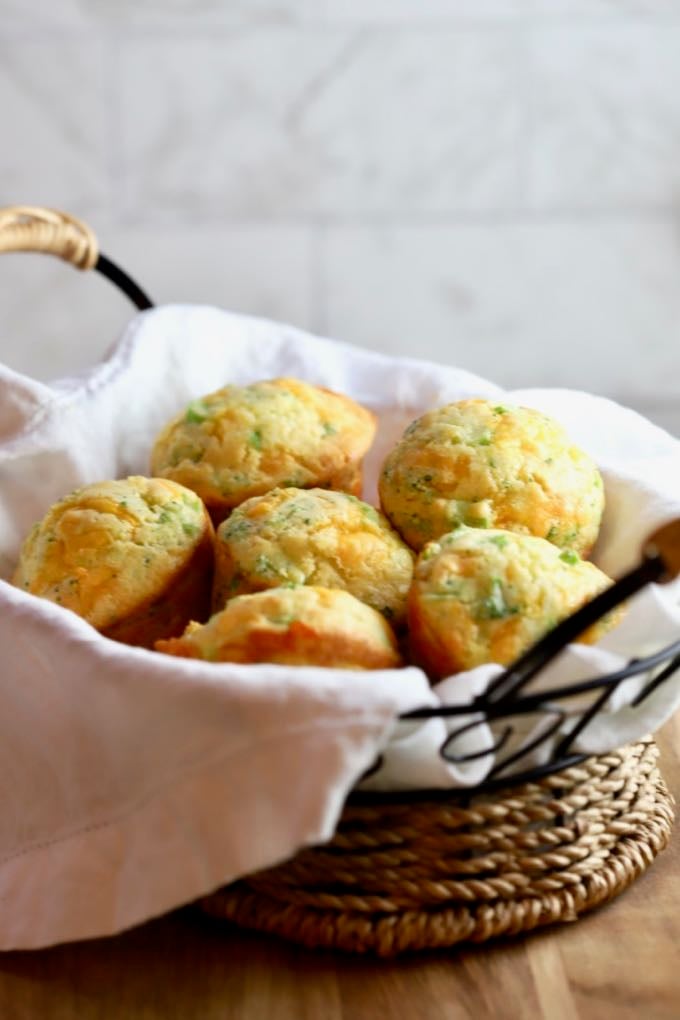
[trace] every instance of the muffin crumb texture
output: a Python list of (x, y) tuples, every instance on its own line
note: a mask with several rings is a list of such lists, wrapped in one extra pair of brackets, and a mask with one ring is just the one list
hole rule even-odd
[(361, 493), (363, 457), (373, 441), (376, 428), (375, 415), (348, 397), (295, 379), (279, 378), (241, 386), (229, 385), (192, 402), (160, 432), (152, 449), (152, 474), (173, 479), (196, 491), (218, 519), (250, 497), (263, 494), (276, 487), (319, 487)]
[(597, 537), (604, 506), (604, 489), (598, 468), (587, 454), (573, 445), (559, 424), (536, 410), (473, 399), (450, 404), (425, 414), (411, 424), (384, 463), (379, 482), (382, 509), (408, 544), (416, 549), (461, 525), (479, 528), (499, 528), (540, 537), (585, 556), (591, 551)]
[(307, 586), (296, 588), (274, 588), (254, 594), (235, 597), (204, 626), (191, 626), (182, 637), (158, 642), (155, 648), (169, 654), (215, 662), (258, 663), (265, 662), (287, 665), (308, 665), (349, 669), (391, 669), (402, 665), (394, 634), (382, 615), (345, 591)]
[(394, 624), (401, 624), (405, 618), (407, 597), (412, 577), (414, 556), (381, 513), (370, 505), (349, 494), (317, 489), (305, 490), (289, 488), (279, 489), (245, 502), (219, 527), (217, 535), (214, 609), (220, 609), (229, 598), (236, 595), (284, 585), (315, 585), (346, 590), (379, 611)]
[[(31, 593), (50, 600), (74, 611), (101, 631), (113, 626), (168, 593), (168, 588), (191, 563), (198, 550), (207, 545), (211, 562), (213, 536), (212, 527), (204, 506), (193, 492), (169, 480), (135, 476), (122, 480), (99, 482), (76, 490), (53, 505), (43, 519), (33, 527), (22, 548), (13, 583)], [(206, 571), (205, 557), (201, 557), (201, 568), (209, 589), (212, 570)]]
[[(409, 602), (409, 634), (414, 657), (432, 676), (443, 677), (490, 662), (509, 665), (563, 619), (611, 584), (611, 580), (593, 564), (582, 560), (573, 550), (561, 550), (544, 539), (498, 530), (482, 530), (463, 526), (424, 547), (417, 562)], [(579, 638), (582, 642), (593, 643), (620, 620), (620, 609), (599, 621)]]

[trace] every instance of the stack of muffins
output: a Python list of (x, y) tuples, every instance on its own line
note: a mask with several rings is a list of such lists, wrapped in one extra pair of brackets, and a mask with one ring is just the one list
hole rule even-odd
[[(572, 445), (560, 426), (538, 411), (467, 399), (429, 412), (411, 424), (384, 462), (379, 483), (381, 511), (362, 501), (362, 464), (376, 432), (375, 415), (347, 397), (297, 380), (283, 378), (224, 388), (194, 401), (163, 429), (152, 448), (151, 476), (105, 481), (81, 488), (57, 502), (27, 536), (13, 580), (16, 585), (78, 613), (107, 637), (171, 654), (216, 662), (273, 663), (359, 669), (393, 668), (412, 660), (435, 679), (490, 662), (509, 664), (557, 623), (612, 582), (586, 558), (595, 543), (604, 507), (602, 479), (590, 457)], [(593, 641), (619, 618), (611, 615), (581, 638)]]

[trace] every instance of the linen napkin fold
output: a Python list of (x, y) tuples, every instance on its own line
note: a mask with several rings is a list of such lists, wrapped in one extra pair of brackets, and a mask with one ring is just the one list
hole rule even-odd
[(0, 724), (0, 789), (3, 808), (0, 831), (0, 947), (28, 948), (111, 933), (163, 912), (243, 874), (288, 857), (296, 847), (329, 839), (348, 789), (372, 762), (400, 710), (433, 699), (419, 670), (377, 673), (217, 665), (167, 657), (107, 641), (80, 618), (0, 582), (0, 643), (3, 649)]

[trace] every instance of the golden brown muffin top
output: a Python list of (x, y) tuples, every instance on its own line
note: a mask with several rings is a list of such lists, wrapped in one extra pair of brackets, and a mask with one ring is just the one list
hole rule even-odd
[[(442, 676), (489, 662), (508, 665), (563, 619), (613, 582), (592, 563), (584, 561), (571, 549), (562, 550), (543, 539), (501, 530), (484, 530), (462, 526), (425, 547), (417, 560), (409, 603), (409, 620), (412, 644), (419, 659), (436, 675)], [(579, 640), (588, 642), (596, 640), (621, 619), (615, 611), (591, 627)]]
[(194, 401), (159, 433), (152, 452), (152, 470), (154, 474), (175, 479), (198, 493), (209, 506), (231, 508), (253, 496), (262, 494), (277, 486), (307, 487), (333, 485), (336, 476), (345, 474), (349, 465), (362, 458), (373, 441), (377, 422), (373, 414), (346, 396), (292, 378), (278, 378), (242, 386), (230, 385)]
[(591, 457), (571, 443), (562, 426), (536, 410), (470, 398), (429, 412), (411, 424), (383, 464), (379, 487), (383, 510), (406, 541), (415, 549), (462, 524), (473, 527), (506, 529), (539, 536), (561, 547), (571, 548), (586, 556), (595, 543), (604, 507), (604, 494), (601, 476)]
[(236, 509), (218, 529), (216, 583), (223, 597), (289, 584), (306, 584), (347, 590), (397, 623), (403, 620), (413, 567), (413, 555), (384, 517), (373, 507), (348, 494), (326, 490), (289, 488), (274, 490), (266, 495), (249, 500)]
[(75, 490), (53, 505), (42, 520), (34, 526), (24, 543), (13, 579), (14, 585), (73, 610), (99, 629), (108, 627), (135, 610), (143, 602), (161, 593), (168, 581), (186, 562), (211, 526), (205, 507), (193, 492), (170, 480), (133, 476), (124, 480), (104, 481)]
[(295, 588), (277, 588), (234, 598), (204, 626), (191, 625), (182, 637), (158, 642), (156, 648), (170, 654), (212, 661), (248, 663), (267, 662), (291, 665), (310, 665), (356, 669), (397, 668), (401, 663), (393, 631), (380, 614), (345, 591), (310, 586)]

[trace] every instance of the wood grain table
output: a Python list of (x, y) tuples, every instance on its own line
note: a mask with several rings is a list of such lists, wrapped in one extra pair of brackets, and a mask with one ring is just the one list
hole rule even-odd
[[(680, 1020), (680, 824), (670, 848), (659, 857), (650, 870), (616, 901), (577, 922), (510, 940), (383, 961), (303, 949), (267, 937), (246, 933), (203, 917), (192, 910), (183, 910), (114, 938), (62, 946), (43, 951), (0, 954), (0, 1020), (186, 1020), (383, 1020), (389, 1018), (452, 1020), (503, 1018), (517, 1020)], [(664, 775), (672, 792), (680, 800), (680, 718), (676, 718), (659, 734)]]

